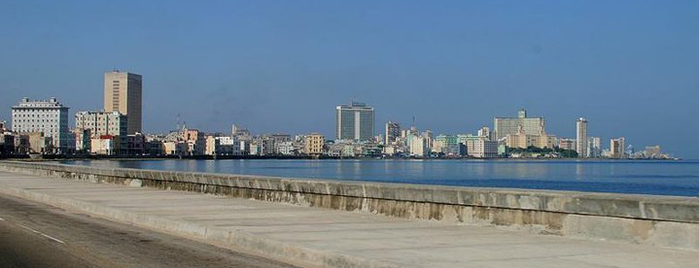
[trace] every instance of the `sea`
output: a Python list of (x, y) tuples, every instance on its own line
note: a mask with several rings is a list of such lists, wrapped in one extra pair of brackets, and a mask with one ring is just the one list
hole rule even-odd
[(127, 168), (216, 173), (258, 175), (290, 178), (418, 184), (456, 186), (555, 190), (681, 196), (699, 197), (699, 160), (682, 160), (678, 161), (660, 160), (517, 160), (466, 160), (348, 159), (291, 160), (259, 159), (198, 160), (192, 159), (168, 159), (166, 160), (84, 160), (62, 161), (62, 163), (69, 164), (111, 168)]

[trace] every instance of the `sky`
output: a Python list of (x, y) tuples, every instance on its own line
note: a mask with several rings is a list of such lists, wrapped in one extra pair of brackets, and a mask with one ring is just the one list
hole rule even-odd
[(54, 96), (72, 108), (70, 112), (103, 109), (103, 73), (116, 69), (143, 74), (143, 124), (145, 132), (166, 132), (175, 128), (178, 114), (189, 127), (211, 132), (228, 132), (234, 123), (259, 134), (277, 132), (297, 134), (315, 131), (334, 137), (334, 107), (356, 99), (376, 108), (376, 128), (379, 133), (388, 119), (409, 126), (414, 116), (418, 127), (445, 134), (475, 133), (483, 125), (493, 126), (493, 116), (516, 116), (518, 108), (526, 108), (530, 116), (545, 116), (548, 134), (575, 138), (575, 119), (587, 117), (589, 135), (603, 137), (603, 147), (609, 147), (609, 138), (623, 136), (639, 150), (648, 145), (661, 145), (663, 150), (684, 158), (699, 158), (696, 136), (699, 131), (699, 16), (699, 1), (327, 1), (3, 1), (0, 10), (0, 120), (11, 120), (10, 108), (22, 98), (43, 99)]

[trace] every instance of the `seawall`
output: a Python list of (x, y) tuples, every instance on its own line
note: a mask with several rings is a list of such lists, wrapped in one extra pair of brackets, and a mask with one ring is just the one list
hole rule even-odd
[(12, 172), (102, 183), (110, 183), (141, 187), (188, 191), (331, 209), (372, 213), (394, 217), (456, 222), (467, 224), (506, 226), (546, 234), (647, 244), (662, 247), (699, 250), (699, 198), (662, 196), (509, 189), (459, 187), (301, 179), (241, 175), (162, 171), (118, 168), (112, 169), (39, 162), (0, 161), (0, 170)]

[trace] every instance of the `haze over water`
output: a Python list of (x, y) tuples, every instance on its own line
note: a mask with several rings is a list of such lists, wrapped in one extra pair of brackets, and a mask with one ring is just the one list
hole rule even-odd
[(620, 193), (686, 196), (699, 196), (699, 161), (549, 161), (437, 160), (149, 160), (139, 161), (67, 161), (63, 163), (115, 168), (131, 168), (178, 171), (257, 175), (298, 178), (421, 184), (482, 187), (495, 187)]

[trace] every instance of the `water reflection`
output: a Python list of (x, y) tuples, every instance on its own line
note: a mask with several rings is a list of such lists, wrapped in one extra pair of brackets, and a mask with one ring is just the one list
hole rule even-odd
[(581, 180), (583, 178), (584, 174), (584, 165), (582, 163), (578, 162), (575, 166), (576, 170), (575, 174), (576, 174), (575, 178), (578, 180)]

